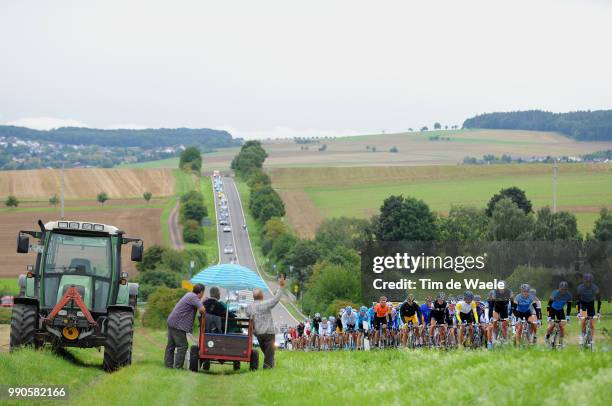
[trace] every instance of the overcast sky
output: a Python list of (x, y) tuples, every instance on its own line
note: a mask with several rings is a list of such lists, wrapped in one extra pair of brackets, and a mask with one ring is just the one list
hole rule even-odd
[(131, 127), (205, 127), (229, 129), (234, 135), (247, 137), (329, 135), (399, 131), (437, 122), (461, 125), (466, 117), (485, 112), (538, 108), (555, 111), (612, 108), (612, 0), (529, 0), (495, 1), (487, 0), (409, 1), (308, 0), (188, 1), (0, 1), (0, 122), (44, 128), (62, 125), (83, 125), (102, 128)]

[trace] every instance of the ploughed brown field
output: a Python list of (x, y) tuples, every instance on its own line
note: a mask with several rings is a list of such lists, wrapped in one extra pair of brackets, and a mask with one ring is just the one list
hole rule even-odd
[[(171, 169), (167, 168), (141, 169), (114, 169), (85, 168), (81, 169), (64, 169), (64, 183), (66, 199), (94, 199), (98, 193), (105, 192), (113, 199), (141, 197), (145, 191), (149, 191), (155, 196), (169, 196), (174, 193), (175, 185), (175, 178)], [(60, 195), (61, 171), (53, 169), (43, 169), (39, 170), (7, 171), (0, 171), (0, 199), (12, 194), (21, 200), (34, 200), (47, 199), (55, 194)]]
[[(139, 237), (143, 239), (146, 247), (155, 244), (163, 244), (163, 239), (159, 221), (162, 210), (161, 208), (118, 208), (93, 211), (71, 211), (66, 213), (66, 220), (71, 219), (109, 224), (118, 227), (126, 232), (126, 236)], [(11, 211), (0, 214), (0, 277), (17, 277), (20, 273), (24, 273), (27, 265), (35, 263), (35, 254), (16, 254), (16, 239), (19, 230), (38, 230), (37, 222), (39, 218), (44, 222), (57, 220), (57, 214), (53, 212), (40, 212)], [(122, 268), (134, 276), (137, 272), (134, 264), (130, 260), (130, 245), (125, 245), (122, 252)]]

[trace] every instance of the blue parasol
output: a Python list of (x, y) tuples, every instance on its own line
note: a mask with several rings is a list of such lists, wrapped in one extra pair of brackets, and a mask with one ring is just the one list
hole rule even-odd
[(216, 286), (231, 290), (236, 290), (260, 288), (260, 289), (269, 290), (266, 284), (259, 275), (248, 268), (235, 264), (219, 264), (206, 268), (191, 278), (191, 283), (200, 283), (206, 286)]

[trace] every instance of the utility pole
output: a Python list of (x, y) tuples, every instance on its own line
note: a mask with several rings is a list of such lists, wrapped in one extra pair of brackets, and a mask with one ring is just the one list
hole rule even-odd
[(61, 199), (60, 219), (63, 220), (64, 218), (64, 164), (62, 164), (60, 180), (61, 180), (61, 184), (60, 201)]
[(558, 166), (558, 161), (556, 157), (554, 162), (553, 169), (553, 213), (557, 213), (557, 186)]

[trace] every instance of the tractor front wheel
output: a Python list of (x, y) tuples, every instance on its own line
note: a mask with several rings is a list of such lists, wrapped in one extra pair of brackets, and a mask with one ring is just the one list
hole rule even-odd
[(10, 349), (11, 351), (24, 346), (31, 346), (35, 345), (35, 333), (37, 328), (38, 316), (36, 306), (21, 304), (15, 304), (12, 311), (10, 337)]
[(133, 337), (133, 313), (128, 311), (116, 311), (108, 313), (106, 333), (106, 340), (104, 348), (104, 356), (103, 367), (105, 371), (110, 372), (115, 371), (124, 366), (131, 364)]

